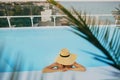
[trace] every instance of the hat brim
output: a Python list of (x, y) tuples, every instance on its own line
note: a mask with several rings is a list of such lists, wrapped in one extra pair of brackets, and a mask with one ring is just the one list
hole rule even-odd
[(70, 54), (70, 56), (68, 57), (61, 57), (60, 55), (56, 58), (56, 62), (63, 65), (72, 65), (75, 61), (77, 57), (77, 55), (75, 54)]

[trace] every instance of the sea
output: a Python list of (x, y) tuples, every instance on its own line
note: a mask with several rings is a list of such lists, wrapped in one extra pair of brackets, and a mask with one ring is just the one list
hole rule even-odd
[(120, 9), (120, 1), (98, 1), (100, 2), (94, 1), (87, 1), (83, 2), (79, 1), (61, 1), (60, 3), (65, 7), (69, 9), (71, 9), (71, 7), (75, 8), (75, 9), (80, 11), (84, 11), (90, 14), (111, 14), (113, 10), (114, 11), (115, 11), (117, 7), (118, 8)]
[[(100, 2), (96, 1), (61, 1), (60, 3), (66, 8), (70, 10), (71, 12), (73, 7), (75, 9), (78, 11), (83, 12), (84, 12), (88, 15), (100, 15), (98, 16), (97, 16), (100, 21), (101, 19), (104, 23), (107, 19), (111, 24), (115, 24), (116, 22), (114, 15), (113, 16), (112, 12), (117, 10), (115, 9), (118, 8), (120, 9), (120, 1), (98, 1)], [(106, 15), (106, 14), (110, 14), (110, 16)], [(105, 14), (105, 17), (104, 15)], [(100, 16), (101, 15), (103, 16)]]

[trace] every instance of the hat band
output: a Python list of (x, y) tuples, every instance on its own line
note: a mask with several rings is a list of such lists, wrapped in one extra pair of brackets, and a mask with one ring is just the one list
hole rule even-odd
[(60, 54), (61, 57), (69, 57), (70, 55), (70, 54), (66, 56), (64, 56)]

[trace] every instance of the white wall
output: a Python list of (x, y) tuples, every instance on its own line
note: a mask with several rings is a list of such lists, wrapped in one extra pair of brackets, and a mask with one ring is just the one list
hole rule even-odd
[(95, 67), (97, 68), (93, 67), (95, 68), (88, 68), (86, 72), (75, 71), (59, 72), (47, 73), (43, 73), (40, 71), (28, 71), (14, 72), (12, 73), (13, 72), (8, 72), (0, 73), (0, 80), (119, 80), (119, 74), (120, 74), (119, 70), (117, 70), (112, 67)]

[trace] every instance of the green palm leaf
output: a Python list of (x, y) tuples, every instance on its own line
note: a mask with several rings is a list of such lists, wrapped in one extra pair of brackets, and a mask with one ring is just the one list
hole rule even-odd
[[(109, 25), (105, 25), (105, 27), (100, 27), (100, 25), (101, 21), (98, 22), (98, 25), (96, 25), (96, 18), (86, 17), (86, 14), (84, 14), (77, 12), (73, 7), (73, 11), (75, 15), (74, 15), (71, 13), (64, 7), (59, 3), (53, 0), (46, 0), (50, 3), (57, 7), (63, 12), (64, 12), (65, 15), (67, 15), (66, 19), (68, 19), (73, 26), (74, 24), (74, 27), (71, 27), (77, 30), (79, 32), (71, 31), (85, 39), (91, 43), (96, 47), (102, 51), (107, 57), (108, 60), (112, 62), (112, 63), (104, 61), (97, 57), (94, 58), (97, 60), (99, 60), (108, 64), (120, 70), (120, 49), (119, 51), (120, 47), (120, 38), (118, 38), (120, 35), (120, 29), (118, 28), (114, 28), (114, 30), (112, 36), (113, 38), (110, 39), (110, 35), (111, 31), (110, 32), (110, 27), (107, 26)], [(88, 21), (88, 25), (87, 23)], [(103, 58), (102, 56), (101, 58)], [(85, 35), (82, 35), (83, 34)]]

